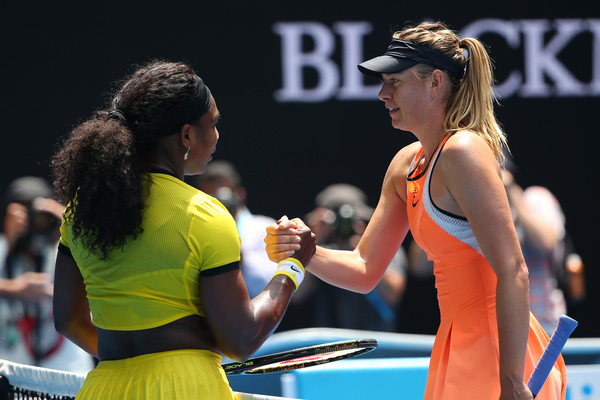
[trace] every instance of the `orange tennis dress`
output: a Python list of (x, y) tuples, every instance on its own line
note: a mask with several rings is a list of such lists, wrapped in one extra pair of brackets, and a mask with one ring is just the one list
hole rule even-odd
[[(463, 400), (498, 399), (500, 394), (499, 369), (499, 350), (496, 311), (496, 275), (479, 248), (471, 227), (465, 218), (451, 214), (437, 207), (430, 197), (429, 184), (437, 159), (449, 135), (443, 140), (429, 162), (421, 171), (418, 167), (423, 148), (416, 155), (407, 176), (407, 211), (412, 235), (434, 263), (434, 270), (441, 320), (432, 351), (424, 399)], [(549, 339), (535, 317), (530, 312), (530, 324), (525, 366), (524, 381), (528, 380)], [(566, 399), (566, 373), (564, 360), (559, 357), (536, 400)]]

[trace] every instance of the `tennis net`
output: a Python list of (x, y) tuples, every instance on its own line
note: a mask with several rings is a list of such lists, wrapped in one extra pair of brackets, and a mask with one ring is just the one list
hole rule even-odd
[(32, 399), (35, 400), (67, 400), (74, 399), (77, 393), (82, 385), (85, 378), (85, 374), (81, 374), (19, 364), (0, 359), (0, 400)]
[[(71, 372), (51, 369), (20, 364), (0, 359), (0, 400), (73, 400), (81, 387), (86, 376), (85, 374)], [(281, 397), (271, 396), (266, 395), (235, 392), (235, 400), (285, 400)], [(294, 400), (286, 398), (286, 400)]]

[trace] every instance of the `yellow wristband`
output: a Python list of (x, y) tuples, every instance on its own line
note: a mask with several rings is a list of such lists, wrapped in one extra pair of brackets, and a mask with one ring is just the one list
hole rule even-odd
[(291, 279), (294, 284), (296, 291), (304, 279), (305, 270), (301, 262), (296, 259), (292, 258), (287, 258), (280, 261), (278, 265), (277, 269), (274, 275), (283, 275), (287, 276)]
[(280, 261), (280, 263), (283, 262), (290, 262), (296, 265), (301, 271), (304, 276), (305, 272), (305, 269), (303, 265), (298, 259), (290, 257), (289, 257)]

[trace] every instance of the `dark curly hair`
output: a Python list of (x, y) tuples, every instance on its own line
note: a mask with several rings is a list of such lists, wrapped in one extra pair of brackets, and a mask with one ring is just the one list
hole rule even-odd
[(207, 111), (197, 107), (198, 78), (192, 68), (186, 64), (161, 61), (154, 61), (141, 67), (122, 83), (110, 102), (110, 109), (98, 111), (89, 119), (75, 127), (62, 144), (51, 160), (54, 187), (57, 199), (67, 205), (66, 214), (68, 218), (66, 223), (71, 224), (75, 238), (80, 238), (82, 243), (89, 251), (106, 259), (111, 250), (123, 247), (128, 239), (134, 239), (141, 233), (142, 212), (151, 182), (145, 185), (142, 175), (145, 170), (141, 155), (146, 150), (154, 146), (159, 138), (176, 133), (184, 123), (195, 123)]

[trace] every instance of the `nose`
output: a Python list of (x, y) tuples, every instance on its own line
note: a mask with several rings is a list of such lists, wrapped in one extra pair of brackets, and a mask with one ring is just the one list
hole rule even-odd
[(391, 92), (388, 87), (386, 83), (387, 82), (383, 82), (380, 90), (378, 93), (378, 97), (382, 102), (391, 98)]

